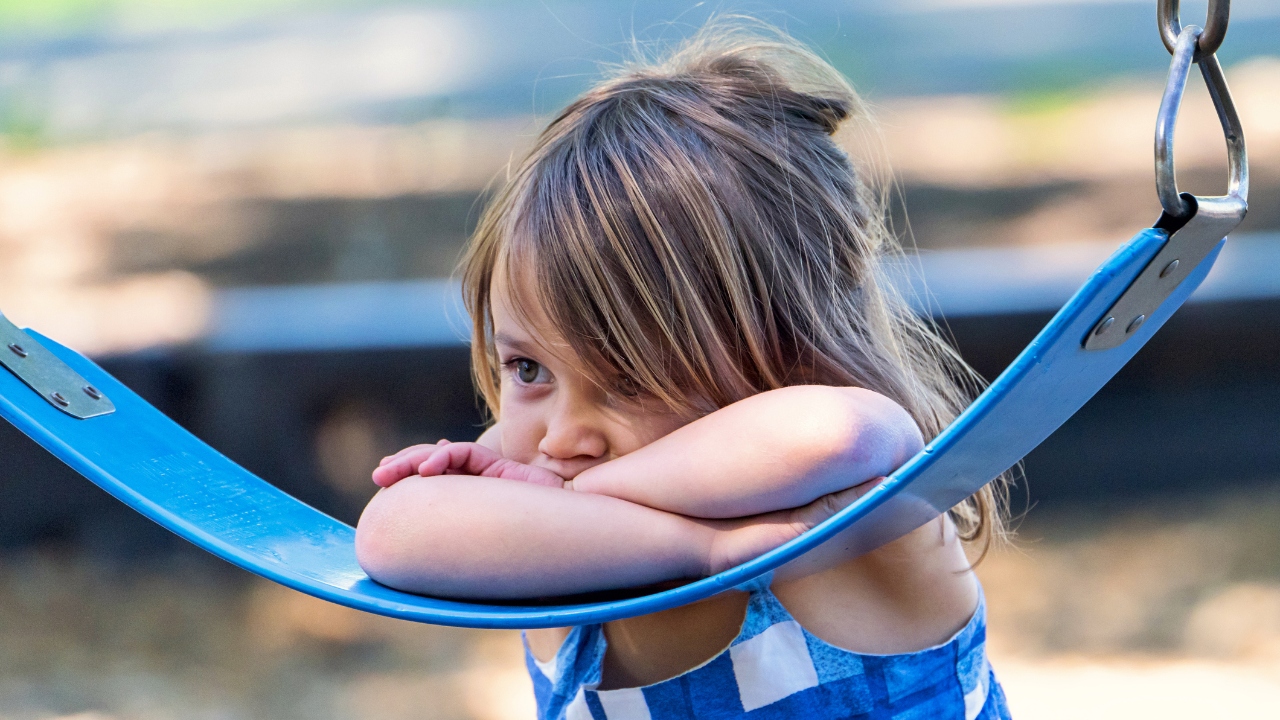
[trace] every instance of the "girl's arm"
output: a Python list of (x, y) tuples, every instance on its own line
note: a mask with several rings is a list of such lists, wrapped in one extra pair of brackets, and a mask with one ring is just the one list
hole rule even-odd
[(857, 498), (858, 488), (825, 497), (804, 507), (736, 520), (696, 520), (600, 494), (571, 492), (532, 483), (498, 478), (447, 475), (407, 478), (378, 493), (365, 510), (357, 527), (356, 550), (360, 564), (373, 579), (401, 590), (438, 596), (500, 599), (561, 595), (642, 585), (715, 573), (758, 555), (801, 534)]
[(699, 518), (732, 518), (803, 506), (821, 497), (890, 473), (924, 447), (921, 433), (909, 414), (900, 406), (878, 393), (854, 387), (794, 386), (758, 394), (703, 417), (638, 450), (580, 473), (572, 482), (573, 491), (612, 497), (653, 508)]

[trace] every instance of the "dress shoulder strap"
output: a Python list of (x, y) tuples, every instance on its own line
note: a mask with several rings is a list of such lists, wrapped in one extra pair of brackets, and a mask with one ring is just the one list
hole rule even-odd
[(795, 621), (771, 590), (774, 573), (770, 572), (738, 586), (737, 589), (749, 592), (750, 596), (746, 615), (739, 635), (731, 644), (735, 645), (755, 637), (770, 627), (779, 623)]

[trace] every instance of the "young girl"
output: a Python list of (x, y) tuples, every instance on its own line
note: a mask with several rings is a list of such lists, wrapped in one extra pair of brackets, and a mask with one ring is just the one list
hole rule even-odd
[[(648, 585), (714, 574), (779, 545), (828, 518), (917, 452), (965, 403), (966, 368), (887, 285), (881, 263), (898, 248), (884, 225), (883, 207), (831, 136), (858, 105), (853, 91), (830, 66), (783, 36), (722, 27), (705, 31), (661, 64), (630, 68), (580, 97), (552, 122), (489, 207), (464, 262), (464, 289), (474, 325), (472, 366), (495, 421), (478, 441), (414, 446), (384, 460), (373, 478), (383, 489), (367, 507), (356, 532), (359, 561), (373, 579), (408, 592), (470, 598), (528, 598)], [(873, 552), (856, 557), (834, 541), (755, 583), (685, 607), (595, 626), (526, 632), (527, 651), (541, 718), (663, 718), (1006, 717), (1005, 702), (984, 655), (985, 608), (963, 544), (987, 542), (1002, 530), (989, 487), (931, 523)]]

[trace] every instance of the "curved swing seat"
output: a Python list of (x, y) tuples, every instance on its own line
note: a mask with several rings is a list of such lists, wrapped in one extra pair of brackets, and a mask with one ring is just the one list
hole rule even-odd
[[(1157, 123), (1157, 188), (1166, 213), (1156, 227), (1142, 231), (1102, 264), (1008, 368), (950, 425), (920, 452), (870, 492), (805, 534), (736, 568), (674, 588), (634, 597), (593, 601), (574, 599), (562, 604), (492, 604), (419, 596), (396, 591), (370, 580), (356, 562), (354, 529), (310, 507), (250, 473), (176, 424), (85, 357), (45, 338), (19, 330), (0, 315), (0, 363), (11, 372), (0, 372), (0, 414), (68, 465), (134, 509), (204, 549), (254, 573), (322, 599), (377, 614), (434, 624), (488, 628), (531, 628), (582, 625), (655, 612), (702, 599), (737, 586), (829, 543), (844, 553), (868, 552), (936, 518), (1015, 464), (1067, 420), (1131, 359), (1204, 280), (1230, 232), (1245, 217), (1248, 180), (1242, 131), (1210, 42), (1195, 58), (1199, 27), (1176, 28), (1176, 3), (1161, 2), (1162, 24), (1175, 39), (1174, 59)], [(1227, 137), (1232, 182), (1227, 197), (1199, 198), (1177, 192), (1172, 159), (1173, 128), (1191, 62), (1199, 63)]]
[[(1131, 333), (1124, 333), (1128, 319), (1106, 323), (1107, 314), (1149, 275), (1157, 274), (1172, 243), (1166, 230), (1152, 228), (1139, 233), (1101, 265), (1034, 340), (965, 412), (916, 456), (869, 493), (805, 535), (733, 569), (679, 587), (637, 597), (559, 605), (500, 605), (419, 596), (396, 591), (370, 580), (355, 561), (354, 529), (299, 501), (236, 464), (174, 422), (85, 357), (42, 336), (21, 334), (5, 320), (0, 330), (4, 344), (26, 342), (27, 359), (0, 348), (8, 367), (38, 358), (33, 339), (115, 406), (112, 412), (81, 420), (45, 397), (51, 392), (37, 381), (0, 371), (0, 414), (64, 462), (137, 511), (202, 548), (249, 571), (320, 598), (365, 611), (419, 622), (487, 628), (537, 628), (595, 623), (658, 611), (708, 597), (757, 577), (829, 541), (843, 543), (854, 552), (870, 550), (935, 518), (1016, 463), (1077, 411), (1135, 354), (1206, 277), (1229, 231), (1243, 215), (1243, 203), (1236, 212), (1205, 213), (1202, 199), (1200, 213), (1173, 237), (1197, 240), (1203, 260), (1183, 263), (1180, 281)], [(1089, 349), (1084, 345), (1104, 323), (1122, 342), (1116, 347)]]

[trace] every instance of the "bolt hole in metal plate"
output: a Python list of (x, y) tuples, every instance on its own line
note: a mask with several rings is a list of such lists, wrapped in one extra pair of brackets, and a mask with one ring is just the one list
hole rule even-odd
[(1183, 198), (1193, 204), (1195, 214), (1183, 225), (1174, 231), (1162, 249), (1111, 308), (1103, 315), (1083, 342), (1086, 350), (1104, 350), (1120, 346), (1149, 318), (1211, 251), (1243, 218), (1247, 205), (1238, 197), (1193, 197), (1184, 193)]
[(116, 407), (105, 395), (55, 356), (37, 341), (0, 314), (0, 343), (5, 349), (0, 350), (0, 363), (55, 408), (75, 418), (86, 419), (114, 413)]
[[(1119, 299), (1101, 316), (1083, 341), (1085, 350), (1105, 350), (1120, 346), (1138, 329), (1246, 215), (1249, 183), (1247, 155), (1240, 121), (1217, 58), (1212, 53), (1225, 35), (1229, 2), (1211, 0), (1209, 30), (1203, 32), (1195, 26), (1179, 27), (1177, 0), (1161, 0), (1159, 11), (1161, 30), (1173, 57), (1156, 123), (1155, 148), (1157, 193), (1165, 212), (1155, 228), (1170, 233), (1168, 241)], [(1175, 128), (1191, 64), (1198, 64), (1219, 118), (1226, 142), (1229, 170), (1228, 195), (1219, 197), (1198, 197), (1177, 191), (1173, 151)]]

